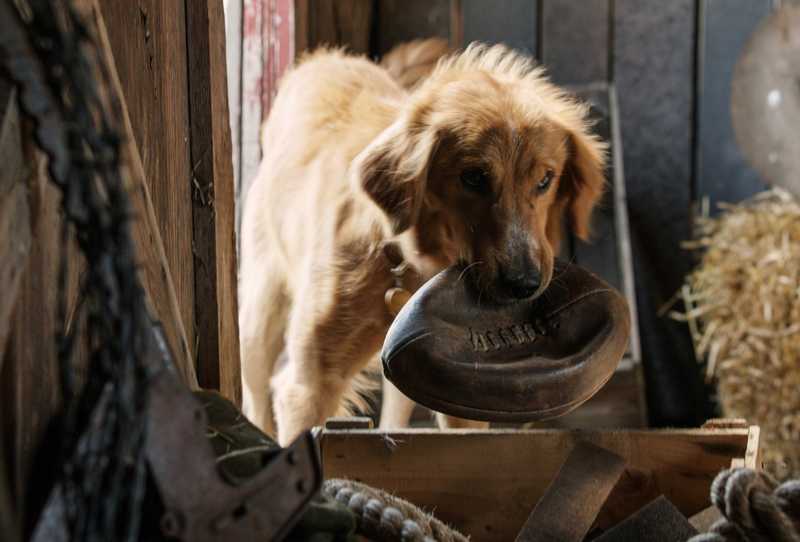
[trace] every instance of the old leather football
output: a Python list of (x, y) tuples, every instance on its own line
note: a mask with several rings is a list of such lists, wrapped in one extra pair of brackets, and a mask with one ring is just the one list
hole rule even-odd
[(381, 356), (385, 376), (411, 399), (438, 412), (469, 419), (511, 422), (532, 421), (563, 415), (589, 399), (608, 381), (626, 350), (630, 331), (629, 311), (624, 297), (597, 276), (575, 264), (556, 261), (554, 277), (547, 289), (537, 298), (499, 304), (480, 297), (460, 268), (451, 267), (436, 275), (416, 292), (397, 315), (387, 334)]

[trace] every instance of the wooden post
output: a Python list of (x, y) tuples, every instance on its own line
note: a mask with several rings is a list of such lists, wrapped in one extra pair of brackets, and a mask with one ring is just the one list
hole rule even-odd
[(197, 361), (199, 380), (202, 387), (219, 389), (230, 399), (237, 403), (240, 399), (240, 387), (236, 261), (234, 190), (231, 140), (228, 111), (226, 67), (225, 35), (222, 0), (191, 0), (186, 3), (187, 29), (187, 53), (190, 67), (189, 74), (190, 140), (193, 193), (193, 245), (195, 261), (195, 313), (198, 336)]

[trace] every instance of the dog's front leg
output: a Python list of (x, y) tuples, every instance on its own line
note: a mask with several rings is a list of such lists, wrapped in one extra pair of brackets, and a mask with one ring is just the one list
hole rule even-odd
[(382, 341), (381, 324), (373, 306), (366, 308), (355, 305), (339, 291), (326, 299), (327, 287), (309, 280), (296, 303), (292, 306), (287, 336), (288, 362), (271, 381), (279, 444), (286, 446), (304, 430), (324, 423), (326, 419), (335, 415), (342, 404), (344, 395), (351, 388), (353, 377), (366, 366), (374, 356)]
[(395, 386), (384, 377), (383, 378), (381, 411), (380, 418), (380, 429), (395, 429), (404, 428), (408, 426), (415, 406), (415, 402), (406, 396)]
[(443, 429), (447, 428), (452, 429), (459, 428), (482, 429), (489, 429), (489, 422), (465, 419), (440, 413), (436, 413), (436, 418), (438, 426)]

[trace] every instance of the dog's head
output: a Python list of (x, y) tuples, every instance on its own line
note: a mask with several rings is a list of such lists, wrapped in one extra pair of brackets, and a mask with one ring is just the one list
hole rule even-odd
[(564, 214), (578, 238), (588, 237), (591, 212), (603, 193), (605, 145), (589, 132), (587, 107), (574, 101), (545, 79), (542, 71), (525, 58), (501, 46), (472, 45), (460, 55), (444, 60), (430, 78), (411, 95), (405, 111), (358, 156), (354, 163), (354, 181), (382, 209), (395, 235), (410, 229), (420, 254), (448, 265), (459, 262), (468, 265), (480, 288), (496, 298), (527, 298), (543, 292), (552, 277), (553, 258), (558, 249)]

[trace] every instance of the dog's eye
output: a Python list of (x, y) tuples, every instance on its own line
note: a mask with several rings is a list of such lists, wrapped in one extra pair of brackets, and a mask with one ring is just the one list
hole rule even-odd
[(490, 180), (488, 172), (481, 168), (470, 168), (463, 171), (460, 176), (462, 184), (468, 189), (479, 194), (486, 194), (490, 188)]
[(552, 170), (547, 170), (545, 175), (537, 184), (537, 189), (539, 193), (545, 193), (550, 186), (555, 175), (555, 172)]

